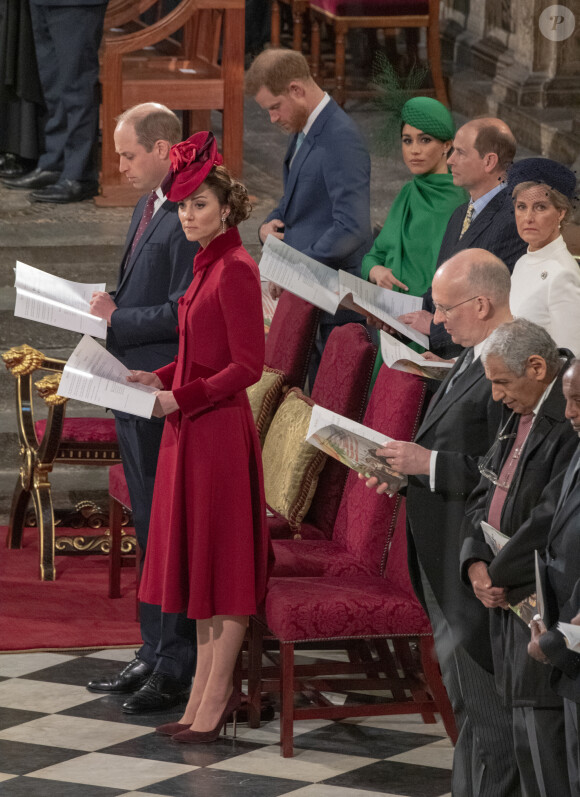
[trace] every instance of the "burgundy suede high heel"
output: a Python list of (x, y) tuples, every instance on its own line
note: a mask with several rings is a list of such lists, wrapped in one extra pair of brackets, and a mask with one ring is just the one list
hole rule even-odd
[(212, 730), (203, 732), (189, 730), (184, 730), (173, 735), (172, 740), (183, 743), (200, 744), (216, 741), (223, 726), (225, 732), (228, 719), (232, 714), (233, 718), (233, 736), (236, 737), (237, 717), (237, 709), (241, 706), (242, 698), (235, 686), (217, 724)]
[(172, 736), (178, 733), (186, 730), (190, 728), (190, 725), (176, 722), (172, 723), (167, 723), (162, 725), (155, 728), (155, 732), (160, 735), (167, 736)]

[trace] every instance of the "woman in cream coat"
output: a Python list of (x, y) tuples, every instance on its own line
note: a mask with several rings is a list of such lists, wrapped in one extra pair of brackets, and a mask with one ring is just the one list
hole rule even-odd
[(509, 181), (513, 188), (515, 218), (519, 235), (528, 245), (528, 252), (517, 261), (511, 278), (510, 307), (513, 315), (533, 321), (544, 327), (559, 346), (571, 349), (575, 355), (580, 355), (580, 267), (568, 250), (560, 231), (572, 208), (576, 179), (571, 171), (557, 162), (542, 158), (529, 158), (514, 164), (509, 175)]

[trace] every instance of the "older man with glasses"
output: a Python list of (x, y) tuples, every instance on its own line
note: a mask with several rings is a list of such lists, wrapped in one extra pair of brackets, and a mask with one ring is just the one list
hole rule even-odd
[[(515, 797), (521, 794), (511, 732), (511, 714), (503, 705), (495, 688), (487, 609), (461, 581), (459, 574), (460, 533), (467, 498), (479, 481), (478, 461), (491, 446), (500, 423), (501, 407), (492, 399), (490, 383), (486, 380), (480, 354), (486, 339), (498, 326), (512, 319), (509, 307), (510, 275), (504, 263), (484, 249), (466, 249), (439, 266), (431, 285), (438, 323), (442, 322), (454, 341), (465, 348), (434, 397), (413, 443), (394, 441), (376, 453), (386, 456), (392, 468), (410, 476), (406, 492), (410, 575), (416, 592), (429, 614), (443, 678), (453, 707), (459, 734), (455, 748), (451, 792), (457, 797)], [(388, 488), (372, 479), (366, 483), (382, 492)]]
[[(481, 357), (494, 399), (504, 405), (504, 422), (490, 450), (480, 463), (481, 481), (467, 503), (461, 559), (462, 578), (483, 605), (490, 610), (490, 629), (496, 686), (506, 706), (511, 707), (513, 718), (513, 737), (521, 783), (526, 797), (570, 796), (566, 757), (563, 701), (549, 687), (550, 670), (528, 656), (527, 649), (530, 638), (528, 624), (535, 612), (535, 550), (544, 551), (566, 470), (577, 445), (577, 436), (565, 416), (566, 402), (562, 390), (562, 379), (570, 364), (571, 352), (558, 347), (542, 327), (521, 318), (496, 328), (485, 344)], [(481, 522), (489, 525), (485, 536)]]

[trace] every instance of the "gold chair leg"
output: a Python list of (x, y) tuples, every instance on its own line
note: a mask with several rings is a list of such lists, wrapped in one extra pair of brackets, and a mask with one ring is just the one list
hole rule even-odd
[(26, 512), (31, 496), (29, 488), (23, 486), (22, 478), (19, 476), (14, 489), (11, 506), (8, 531), (6, 541), (6, 547), (10, 549), (18, 549), (22, 547), (22, 539)]
[(56, 577), (54, 560), (55, 556), (55, 536), (54, 517), (50, 485), (45, 473), (37, 471), (35, 475), (35, 483), (32, 490), (32, 495), (36, 512), (39, 537), (40, 577), (41, 581), (54, 581)]

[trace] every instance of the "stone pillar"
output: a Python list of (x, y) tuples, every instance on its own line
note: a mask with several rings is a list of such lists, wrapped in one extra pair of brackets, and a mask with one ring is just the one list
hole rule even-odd
[[(580, 0), (566, 0), (558, 6), (545, 0), (442, 0), (442, 24), (444, 51), (448, 63), (452, 59), (454, 73), (464, 70), (471, 70), (478, 75), (493, 78), (492, 101), (523, 107), (547, 108), (565, 105), (580, 106), (580, 92), (578, 88), (578, 76), (580, 72)], [(564, 14), (570, 31), (570, 19), (575, 20), (576, 30), (564, 39), (554, 40), (564, 28)]]

